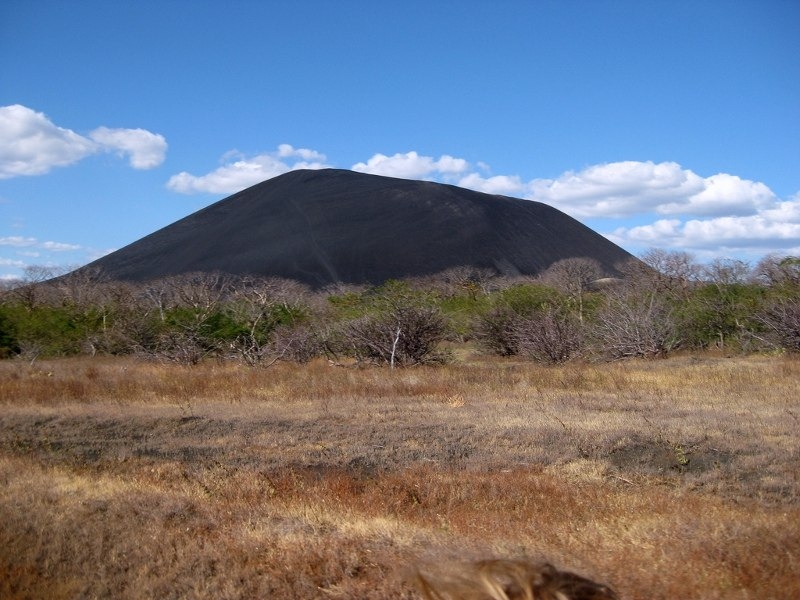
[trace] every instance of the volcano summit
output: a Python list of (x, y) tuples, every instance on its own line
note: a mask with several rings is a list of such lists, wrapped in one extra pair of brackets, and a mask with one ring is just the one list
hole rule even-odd
[(616, 265), (631, 258), (629, 253), (559, 210), (538, 202), (482, 193), (445, 184), (385, 177), (335, 169), (292, 171), (246, 189), (213, 204), (104, 257), (88, 266), (100, 269), (108, 279), (139, 282), (190, 272), (217, 272), (293, 279), (317, 288), (336, 282), (378, 284), (387, 280), (434, 274), (456, 266), (488, 268), (505, 275), (536, 275), (563, 258), (588, 257), (597, 260), (607, 274), (614, 274)]

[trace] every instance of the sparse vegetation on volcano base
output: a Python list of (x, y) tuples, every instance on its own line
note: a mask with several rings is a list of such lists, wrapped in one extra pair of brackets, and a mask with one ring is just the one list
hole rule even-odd
[(456, 347), (457, 360), (451, 365), (408, 369), (342, 368), (317, 360), (307, 364), (279, 363), (267, 370), (211, 361), (190, 367), (106, 357), (0, 362), (0, 592), (2, 598), (419, 598), (406, 577), (413, 566), (442, 560), (524, 556), (546, 560), (613, 586), (625, 599), (799, 598), (800, 540), (800, 362), (794, 355), (727, 358), (710, 354), (596, 365), (577, 362), (558, 367), (478, 356)]

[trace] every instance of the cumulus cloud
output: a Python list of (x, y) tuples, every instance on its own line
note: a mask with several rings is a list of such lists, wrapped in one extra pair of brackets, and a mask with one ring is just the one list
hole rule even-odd
[(172, 191), (185, 194), (202, 193), (225, 194), (233, 193), (281, 174), (298, 169), (317, 169), (329, 167), (325, 164), (326, 156), (313, 150), (302, 148), (295, 148), (288, 144), (281, 144), (275, 152), (265, 153), (248, 158), (234, 151), (224, 154), (222, 166), (207, 174), (197, 176), (184, 171), (168, 179), (167, 186)]
[(663, 215), (688, 214), (699, 216), (723, 215), (731, 212), (753, 214), (775, 201), (775, 196), (766, 185), (723, 173), (704, 178), (672, 161), (662, 163), (626, 161), (588, 167), (580, 172), (568, 172), (555, 179), (537, 179), (530, 182), (526, 197), (551, 204), (580, 217), (622, 217), (651, 212)]
[(100, 127), (90, 133), (90, 138), (102, 148), (109, 151), (116, 151), (121, 154), (128, 156), (130, 164), (133, 168), (142, 170), (151, 169), (161, 164), (164, 160), (167, 148), (166, 139), (161, 135), (152, 133), (143, 129), (112, 129), (105, 127)]
[(623, 246), (642, 246), (714, 251), (724, 249), (748, 252), (794, 251), (800, 247), (800, 197), (788, 200), (776, 202), (755, 214), (747, 215), (730, 215), (700, 219), (663, 219), (647, 225), (617, 228), (609, 237)]
[(21, 105), (0, 106), (0, 179), (22, 176), (44, 175), (53, 168), (68, 166), (100, 151), (116, 151), (128, 156), (132, 167), (139, 169), (148, 169), (157, 166), (163, 162), (167, 146), (163, 136), (141, 129), (111, 129), (103, 127), (93, 130), (87, 138), (69, 129), (56, 126), (46, 115)]
[(324, 163), (326, 159), (325, 155), (314, 150), (303, 148), (295, 148), (289, 144), (280, 144), (278, 147), (278, 156), (282, 158), (293, 158), (298, 157), (310, 163)]
[(628, 249), (655, 247), (714, 253), (787, 251), (792, 252), (800, 250), (800, 194), (786, 201), (779, 199), (767, 185), (725, 173), (703, 177), (673, 162), (662, 163), (626, 161), (592, 166), (576, 172), (567, 172), (554, 179), (535, 179), (525, 184), (520, 196), (550, 204), (578, 218), (628, 219), (634, 217), (641, 221), (649, 215), (655, 219), (649, 224), (618, 227), (606, 237)]
[(485, 177), (478, 173), (474, 172), (459, 179), (458, 184), (459, 186), (486, 193), (504, 195), (517, 196), (522, 194), (525, 190), (525, 185), (518, 176), (500, 175)]
[[(19, 260), (4, 258), (0, 257), (0, 266), (4, 266), (18, 268), (22, 268), (26, 266), (24, 262)], [(15, 279), (18, 277), (11, 275), (1, 275), (0, 279)]]
[(31, 237), (15, 236), (10, 236), (6, 237), (0, 237), (0, 246), (23, 247), (28, 247), (36, 245), (38, 243), (36, 238)]
[(96, 151), (96, 145), (90, 140), (81, 136), (70, 130), (58, 127), (51, 122), (45, 115), (20, 105), (0, 106), (0, 178), (8, 178), (24, 175), (40, 175), (46, 173), (52, 168), (70, 165), (82, 159)]
[(71, 244), (51, 241), (46, 241), (42, 242), (33, 237), (13, 236), (0, 237), (0, 246), (7, 246), (15, 248), (36, 248), (50, 251), (59, 252), (72, 251), (81, 249), (80, 245)]
[(57, 252), (62, 252), (78, 250), (82, 247), (80, 245), (57, 242), (49, 241), (40, 243), (39, 247), (45, 250)]
[(487, 175), (491, 170), (487, 164), (480, 162), (474, 166), (466, 160), (448, 155), (443, 155), (438, 158), (418, 154), (415, 150), (405, 153), (397, 153), (391, 156), (377, 153), (365, 162), (359, 162), (352, 166), (352, 170), (359, 172), (400, 178), (430, 180), (453, 184), (466, 188), (491, 194), (514, 195), (521, 196), (528, 190), (527, 185), (518, 175)]
[[(42, 241), (36, 237), (22, 236), (7, 236), (0, 239), (0, 267), (21, 270), (31, 265), (31, 259), (36, 259), (37, 264), (47, 264), (57, 269), (66, 267), (54, 267), (63, 261), (55, 256), (59, 253), (66, 253), (86, 250), (82, 245), (53, 241)], [(16, 279), (21, 278), (21, 274), (0, 274), (0, 279)]]
[(380, 153), (374, 155), (365, 162), (358, 162), (351, 169), (358, 172), (409, 179), (426, 179), (437, 176), (448, 177), (462, 173), (469, 168), (469, 164), (466, 160), (443, 154), (438, 160), (428, 156), (422, 156), (414, 151), (403, 153), (397, 153), (392, 156), (388, 156)]
[[(177, 173), (168, 180), (167, 187), (173, 191), (184, 194), (203, 193), (223, 194), (235, 192), (292, 170), (330, 168), (326, 156), (315, 150), (304, 148), (296, 148), (289, 144), (280, 144), (276, 151), (248, 157), (236, 151), (227, 152), (222, 158), (222, 166), (204, 175), (196, 175), (186, 172)], [(415, 179), (445, 179), (449, 182), (455, 182), (458, 176), (471, 168), (466, 160), (446, 155), (436, 159), (413, 152), (391, 156), (376, 154), (367, 161), (353, 165), (352, 170), (367, 173), (395, 177)]]
[(703, 188), (695, 194), (659, 205), (656, 210), (661, 214), (685, 214), (714, 216), (733, 212), (739, 214), (754, 214), (761, 209), (769, 207), (776, 199), (775, 195), (765, 184), (742, 179), (737, 176), (721, 173), (702, 179)]
[(656, 210), (660, 204), (677, 202), (703, 190), (702, 179), (690, 171), (684, 170), (677, 164), (671, 162), (656, 164), (648, 162), (624, 161), (591, 166), (578, 172), (567, 172), (555, 179), (535, 179), (529, 183), (527, 197), (553, 205), (558, 206), (576, 216), (592, 216), (617, 217)]

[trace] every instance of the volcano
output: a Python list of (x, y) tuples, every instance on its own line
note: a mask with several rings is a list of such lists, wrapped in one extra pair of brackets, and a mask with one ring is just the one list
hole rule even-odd
[(388, 280), (430, 275), (458, 266), (484, 267), (507, 276), (537, 275), (562, 258), (587, 257), (597, 260), (608, 276), (616, 273), (616, 266), (633, 257), (626, 251), (559, 210), (539, 202), (489, 194), (438, 183), (386, 177), (334, 169), (292, 171), (247, 188), (167, 226), (86, 266), (98, 269), (110, 280), (140, 282), (191, 272), (208, 272), (288, 278), (319, 288), (332, 283), (379, 284)]

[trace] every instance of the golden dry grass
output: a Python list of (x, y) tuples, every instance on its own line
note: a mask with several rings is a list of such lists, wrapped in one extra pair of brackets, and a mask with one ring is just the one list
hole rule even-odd
[(262, 371), (217, 362), (189, 368), (106, 358), (0, 364), (0, 598), (420, 598), (406, 577), (413, 565), (493, 557), (542, 559), (613, 586), (624, 599), (800, 598), (800, 363), (791, 357), (722, 358), (708, 355), (658, 361), (552, 367), (469, 356), (444, 368), (398, 370), (341, 368), (318, 362), (302, 366), (283, 363)]

